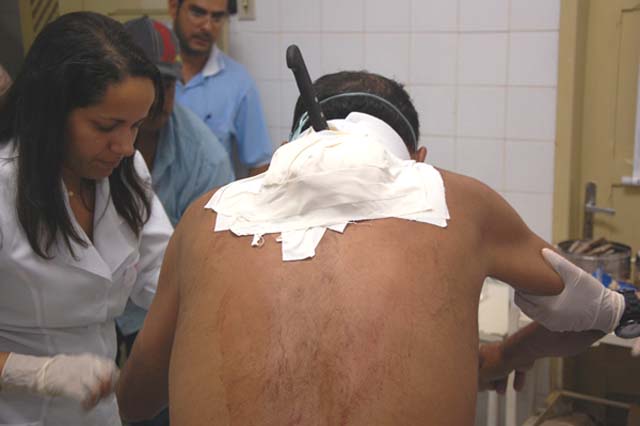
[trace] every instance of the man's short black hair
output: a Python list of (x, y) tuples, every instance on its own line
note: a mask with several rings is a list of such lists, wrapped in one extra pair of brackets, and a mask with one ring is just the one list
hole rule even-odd
[[(405, 120), (395, 110), (385, 103), (372, 97), (366, 96), (351, 96), (332, 99), (322, 104), (322, 109), (327, 120), (344, 118), (355, 111), (372, 115), (386, 122), (398, 133), (411, 153), (416, 152), (419, 135), (419, 118), (409, 95), (401, 84), (393, 80), (380, 75), (363, 71), (343, 71), (323, 76), (316, 80), (313, 85), (319, 101), (338, 94), (360, 92), (370, 93), (385, 99), (395, 106), (408, 121), (415, 135), (415, 139)], [(301, 99), (298, 98), (294, 111), (292, 132), (296, 130), (301, 116), (306, 110)], [(309, 127), (309, 122), (302, 129)]]

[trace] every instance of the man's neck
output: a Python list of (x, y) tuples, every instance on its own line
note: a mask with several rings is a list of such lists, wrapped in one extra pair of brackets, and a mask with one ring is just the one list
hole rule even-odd
[(151, 171), (153, 168), (157, 147), (160, 137), (160, 130), (151, 130), (145, 131), (141, 130), (138, 135), (136, 142), (136, 146), (142, 155), (149, 170)]
[(198, 54), (196, 55), (188, 54), (185, 52), (181, 55), (183, 64), (182, 71), (183, 82), (186, 84), (197, 74), (204, 68), (211, 54), (205, 55)]

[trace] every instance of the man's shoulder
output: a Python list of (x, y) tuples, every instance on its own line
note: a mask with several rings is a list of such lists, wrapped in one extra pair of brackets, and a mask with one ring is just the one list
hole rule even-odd
[(188, 133), (188, 136), (196, 135), (204, 129), (207, 129), (206, 125), (193, 111), (177, 102), (175, 102), (172, 113), (174, 124), (180, 129), (181, 133)]
[(236, 90), (246, 91), (251, 87), (255, 86), (254, 80), (245, 66), (228, 55), (219, 51), (220, 59), (224, 65), (223, 69), (219, 73), (214, 75), (208, 80), (219, 84), (223, 84), (227, 87), (231, 86)]
[(498, 206), (504, 202), (500, 194), (488, 185), (476, 178), (454, 172), (438, 169), (442, 177), (444, 185), (447, 203), (452, 217), (462, 214), (467, 217), (473, 217), (473, 221), (479, 223)]
[(476, 178), (450, 171), (438, 168), (436, 168), (442, 177), (447, 197), (461, 195), (459, 196), (467, 197), (471, 195), (485, 196), (491, 193), (496, 193), (493, 189), (486, 184)]
[(237, 74), (245, 75), (246, 77), (251, 78), (247, 69), (244, 65), (237, 61), (227, 54), (221, 51), (219, 52), (220, 58), (224, 65), (224, 69), (232, 73)]
[(214, 188), (200, 196), (191, 203), (185, 211), (176, 229), (176, 233), (179, 235), (185, 233), (193, 235), (192, 230), (202, 229), (206, 225), (209, 229), (213, 229), (217, 215), (214, 210), (206, 209), (205, 207), (213, 195), (219, 188)]
[(207, 126), (194, 112), (178, 103), (175, 103), (173, 111), (174, 125), (177, 127), (181, 140), (187, 140), (192, 147), (194, 146), (203, 145), (211, 140), (217, 140), (216, 136), (213, 134)]

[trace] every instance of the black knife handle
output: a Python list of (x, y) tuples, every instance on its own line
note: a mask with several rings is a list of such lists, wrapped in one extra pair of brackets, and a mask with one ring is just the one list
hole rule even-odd
[(304, 105), (308, 113), (311, 125), (316, 132), (328, 129), (328, 125), (317, 98), (315, 94), (309, 74), (300, 50), (297, 45), (291, 45), (287, 48), (286, 55), (286, 60), (288, 68), (292, 70)]

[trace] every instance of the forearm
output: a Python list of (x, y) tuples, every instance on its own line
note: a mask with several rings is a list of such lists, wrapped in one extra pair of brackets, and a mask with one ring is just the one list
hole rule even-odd
[(99, 400), (111, 394), (118, 375), (117, 368), (112, 360), (100, 357), (90, 353), (71, 355), (60, 354), (55, 356), (37, 356), (0, 352), (0, 390), (5, 391), (14, 390), (30, 392), (42, 396), (61, 396), (75, 400), (88, 409), (95, 405)]
[[(168, 401), (168, 384), (164, 375), (159, 381), (154, 366), (157, 363), (153, 360), (139, 361), (137, 357), (133, 356), (128, 359), (126, 364), (123, 369), (116, 391), (121, 416), (126, 420), (131, 421), (140, 421), (152, 418), (166, 406)], [(163, 364), (168, 366), (168, 361)]]
[(541, 325), (534, 322), (523, 328), (507, 338), (504, 343), (504, 355), (513, 369), (517, 369), (523, 366), (531, 365), (536, 359), (547, 357), (558, 357), (571, 356), (579, 353), (589, 348), (593, 343), (602, 338), (605, 334), (602, 332), (595, 330), (580, 332), (554, 332), (547, 329)]

